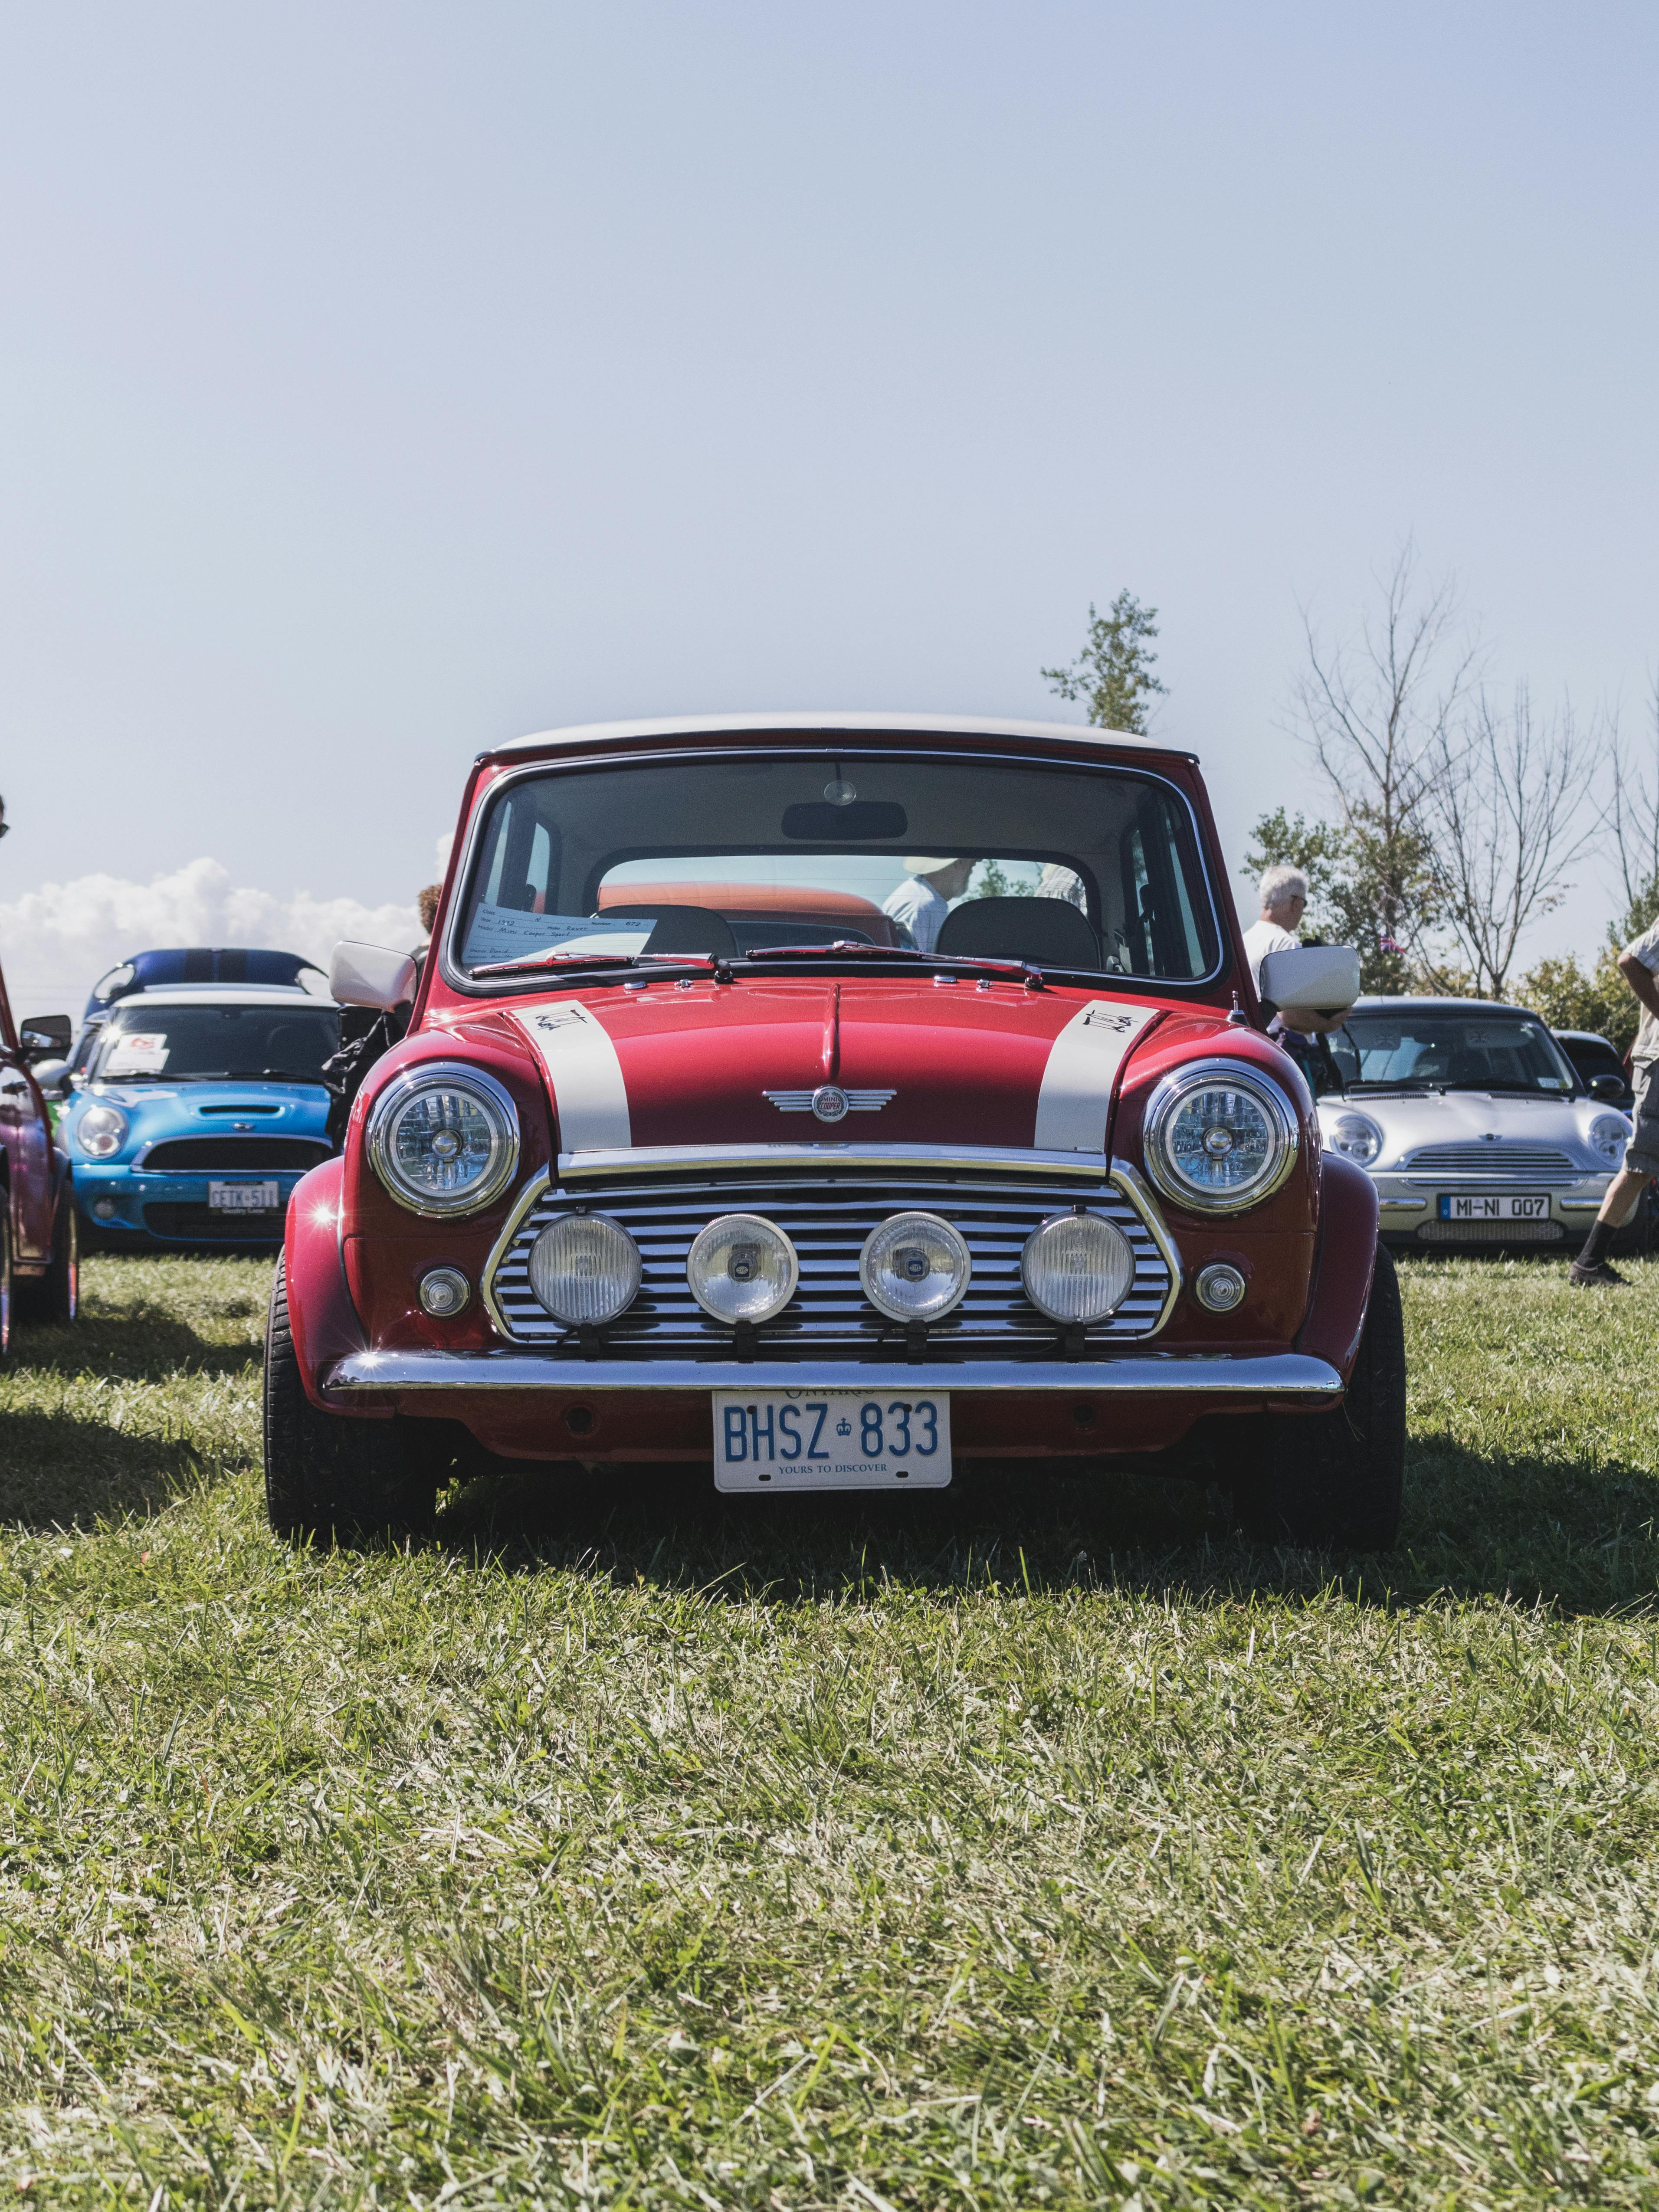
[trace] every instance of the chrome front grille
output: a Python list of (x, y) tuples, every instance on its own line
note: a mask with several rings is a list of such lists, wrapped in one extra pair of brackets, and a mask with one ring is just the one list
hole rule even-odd
[(1423, 1147), (1403, 1164), (1403, 1172), (1415, 1178), (1494, 1178), (1544, 1183), (1577, 1182), (1595, 1170), (1577, 1165), (1565, 1152), (1556, 1148), (1529, 1146), (1502, 1140), (1488, 1144), (1479, 1140)]
[(832, 1356), (903, 1358), (907, 1349), (903, 1328), (880, 1316), (863, 1296), (859, 1256), (870, 1231), (891, 1214), (911, 1208), (939, 1212), (964, 1236), (972, 1258), (972, 1282), (957, 1309), (927, 1331), (927, 1359), (1054, 1356), (1060, 1332), (1026, 1300), (1019, 1277), (1022, 1247), (1041, 1222), (1079, 1203), (1116, 1224), (1135, 1252), (1135, 1279), (1116, 1313), (1083, 1334), (1083, 1354), (1147, 1338), (1159, 1327), (1172, 1289), (1171, 1267), (1135, 1206), (1121, 1189), (1098, 1177), (907, 1170), (903, 1176), (816, 1166), (802, 1173), (673, 1169), (544, 1191), (511, 1237), (488, 1286), (496, 1314), (514, 1341), (583, 1354), (576, 1333), (546, 1313), (530, 1291), (526, 1260), (538, 1234), (554, 1218), (579, 1207), (612, 1218), (635, 1237), (642, 1254), (642, 1287), (629, 1310), (600, 1334), (610, 1356), (731, 1358), (733, 1332), (705, 1316), (686, 1282), (685, 1259), (696, 1235), (712, 1219), (732, 1211), (762, 1214), (788, 1235), (799, 1255), (801, 1279), (789, 1306), (759, 1330), (756, 1357), (763, 1361)]

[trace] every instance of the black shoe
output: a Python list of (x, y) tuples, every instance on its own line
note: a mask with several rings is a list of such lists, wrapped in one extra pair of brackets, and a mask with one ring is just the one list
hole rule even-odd
[(1605, 1260), (1587, 1266), (1576, 1259), (1569, 1267), (1569, 1284), (1576, 1287), (1597, 1285), (1613, 1286), (1626, 1286), (1628, 1279)]

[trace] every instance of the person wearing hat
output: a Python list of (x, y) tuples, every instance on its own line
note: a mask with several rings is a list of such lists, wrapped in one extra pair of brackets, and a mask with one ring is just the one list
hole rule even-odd
[(971, 860), (907, 855), (903, 862), (908, 876), (884, 903), (883, 911), (907, 932), (915, 950), (926, 953), (933, 952), (950, 902), (965, 892), (975, 863)]

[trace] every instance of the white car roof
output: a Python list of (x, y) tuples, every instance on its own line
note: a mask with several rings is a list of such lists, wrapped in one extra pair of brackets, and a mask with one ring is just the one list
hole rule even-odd
[(198, 985), (174, 985), (127, 994), (111, 1006), (110, 1014), (131, 1007), (141, 1010), (173, 1005), (222, 1005), (334, 1008), (334, 1001), (295, 986), (231, 986), (205, 983)]
[(1040, 738), (1115, 750), (1124, 747), (1197, 758), (1185, 749), (1145, 737), (1074, 724), (945, 715), (821, 710), (625, 720), (560, 727), (532, 734), (486, 749), (490, 754), (553, 745), (580, 745), (637, 738), (707, 737), (750, 732), (831, 737), (870, 734), (966, 734)]

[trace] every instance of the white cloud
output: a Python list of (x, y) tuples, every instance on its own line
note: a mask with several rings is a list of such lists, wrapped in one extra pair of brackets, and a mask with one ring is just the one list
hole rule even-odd
[(326, 967), (333, 945), (343, 937), (404, 948), (418, 943), (422, 933), (414, 904), (369, 907), (350, 897), (324, 898), (306, 890), (283, 899), (261, 890), (234, 887), (226, 867), (205, 856), (143, 884), (99, 872), (40, 889), (0, 904), (0, 953), (15, 1014), (68, 1012), (77, 1018), (90, 988), (106, 970), (132, 953), (152, 946), (215, 945), (278, 948), (304, 954)]

